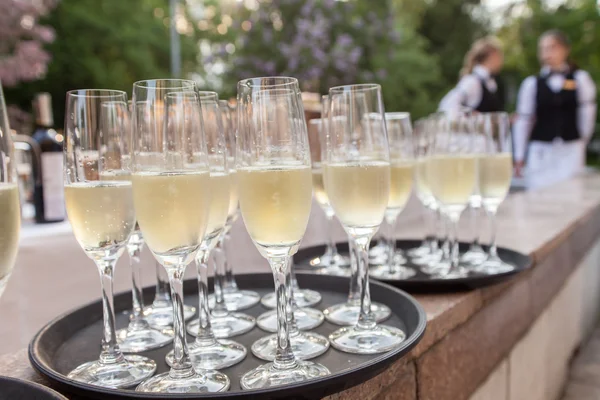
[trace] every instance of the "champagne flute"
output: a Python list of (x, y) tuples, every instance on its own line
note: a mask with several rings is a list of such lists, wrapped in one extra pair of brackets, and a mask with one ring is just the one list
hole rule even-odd
[[(246, 355), (246, 348), (237, 342), (226, 340), (217, 340), (213, 332), (208, 304), (208, 263), (213, 249), (223, 233), (228, 214), (232, 181), (234, 177), (230, 175), (223, 127), (218, 102), (218, 95), (214, 92), (199, 92), (193, 95), (199, 97), (207, 146), (210, 174), (210, 190), (211, 196), (208, 223), (202, 242), (196, 256), (199, 294), (199, 318), (190, 322), (187, 328), (188, 332), (193, 331), (197, 338), (189, 347), (190, 356), (192, 363), (196, 368), (205, 369), (222, 369), (236, 364), (242, 361)], [(217, 270), (215, 274), (215, 288), (220, 287), (224, 276)], [(166, 355), (167, 364), (172, 365), (174, 358), (174, 350)], [(254, 320), (251, 316), (250, 318), (249, 330), (254, 326)]]
[[(156, 260), (155, 265), (156, 280), (155, 295), (152, 303), (144, 308), (144, 315), (149, 324), (160, 329), (164, 329), (173, 325), (173, 305), (170, 293), (169, 278), (163, 266)], [(150, 113), (151, 107), (147, 106), (145, 101), (138, 101), (139, 106), (143, 105), (146, 107), (137, 107), (137, 120), (139, 124), (150, 127), (151, 123), (150, 118), (156, 119), (154, 124), (158, 126), (162, 125), (164, 117), (162, 108), (155, 113)], [(195, 315), (196, 311), (195, 307), (184, 305), (184, 318), (186, 322)]]
[[(229, 377), (215, 370), (194, 369), (189, 356), (184, 323), (183, 306), (183, 277), (186, 266), (193, 261), (200, 246), (208, 225), (211, 194), (207, 188), (211, 187), (210, 169), (202, 122), (201, 110), (193, 81), (175, 80), (141, 81), (134, 83), (133, 92), (134, 122), (133, 197), (139, 224), (147, 244), (154, 256), (165, 268), (169, 276), (173, 304), (174, 340), (174, 358), (170, 371), (145, 380), (135, 390), (143, 392), (196, 393), (225, 391), (230, 387)], [(150, 112), (150, 119), (137, 118)]]
[[(143, 237), (136, 222), (134, 230), (130, 237), (126, 247), (128, 252), (132, 281), (132, 294), (133, 312), (128, 327), (116, 331), (119, 348), (126, 353), (136, 353), (162, 347), (173, 341), (173, 332), (169, 329), (160, 330), (152, 328), (143, 315), (144, 306), (140, 276), (140, 257), (144, 244)], [(106, 169), (99, 171), (100, 180), (113, 181), (131, 181), (131, 147), (132, 143), (130, 113), (128, 108), (124, 108), (120, 101), (111, 102), (107, 101), (102, 104), (101, 123), (108, 152), (114, 152), (113, 159), (117, 159), (116, 155), (121, 152), (120, 159), (128, 163), (127, 169)]]
[[(221, 235), (216, 248), (220, 256), (215, 260), (223, 265), (219, 267), (225, 271), (225, 279), (223, 283), (223, 296), (226, 308), (230, 311), (235, 311), (247, 309), (257, 304), (260, 300), (260, 296), (257, 292), (248, 290), (240, 290), (235, 280), (232, 268), (232, 263), (228, 262), (227, 256), (230, 250), (229, 248), (231, 239), (230, 231), (238, 216), (238, 194), (235, 165), (235, 132), (237, 124), (234, 119), (234, 110), (227, 101), (219, 100), (219, 106), (225, 134), (225, 141), (227, 150), (229, 171), (231, 178), (231, 182), (230, 197), (228, 215), (223, 234)], [(215, 306), (215, 294), (209, 295), (209, 305), (212, 310)]]
[[(468, 206), (469, 210), (470, 228), (474, 235), (473, 239), (467, 251), (460, 257), (460, 262), (472, 266), (476, 266), (480, 264), (487, 258), (487, 254), (480, 244), (480, 226), (481, 218), (482, 198), (479, 187), (478, 181), (474, 192), (470, 197)], [(473, 127), (476, 134), (473, 138), (483, 138), (485, 134), (483, 120), (485, 120), (477, 115), (473, 115)], [(485, 140), (476, 140), (473, 150), (479, 159), (485, 155)]]
[[(216, 263), (214, 280), (216, 303), (210, 315), (210, 320), (215, 337), (220, 338), (227, 338), (240, 335), (251, 330), (256, 324), (254, 317), (238, 312), (229, 312), (225, 305), (223, 295), (223, 282), (225, 278), (225, 271), (221, 268), (223, 263)], [(198, 92), (204, 120), (206, 135), (209, 140), (209, 159), (214, 167), (215, 160), (226, 163), (225, 144), (222, 121), (218, 101), (218, 95), (214, 92)], [(215, 211), (210, 213), (212, 217), (218, 207), (224, 207), (224, 212), (228, 213), (231, 196), (231, 193), (227, 185), (227, 198), (220, 198), (218, 202), (214, 207)], [(198, 319), (188, 323), (187, 330), (191, 335), (198, 335), (199, 321)], [(211, 241), (211, 247), (217, 243), (223, 227), (216, 232), (215, 241)], [(208, 260), (208, 253), (206, 253), (205, 267)], [(223, 165), (215, 165), (223, 170)], [(213, 221), (213, 229), (217, 224)]]
[(509, 191), (513, 168), (512, 161), (512, 147), (509, 116), (505, 112), (483, 113), (477, 116), (483, 128), (485, 144), (485, 154), (477, 159), (479, 171), (478, 178), (481, 197), (483, 206), (488, 215), (492, 225), (492, 236), (487, 257), (483, 263), (475, 267), (474, 270), (481, 273), (492, 274), (507, 272), (513, 270), (515, 266), (502, 260), (498, 255), (496, 241), (496, 214), (498, 208), (507, 195)]
[(321, 163), (322, 149), (326, 135), (327, 123), (328, 119), (327, 115), (329, 107), (328, 101), (329, 101), (328, 95), (324, 95), (321, 102), (322, 108), (321, 114), (322, 118), (311, 119), (308, 123), (309, 142), (311, 150), (313, 185), (314, 198), (324, 211), (327, 221), (327, 242), (324, 254), (310, 260), (309, 265), (317, 269), (316, 272), (319, 273), (343, 276), (350, 276), (350, 271), (349, 267), (350, 263), (349, 257), (343, 256), (338, 252), (333, 233), (334, 212), (330, 204), (324, 187), (323, 178), (323, 173)]
[(65, 171), (64, 177), (66, 209), (75, 237), (86, 254), (95, 262), (101, 276), (104, 323), (102, 349), (99, 359), (82, 364), (68, 374), (69, 379), (104, 387), (117, 388), (130, 387), (153, 375), (157, 364), (149, 358), (135, 355), (123, 356), (117, 342), (113, 298), (113, 278), (116, 262), (122, 254), (135, 227), (136, 219), (133, 202), (132, 183), (128, 180), (100, 179), (105, 174), (109, 175), (118, 171), (131, 174), (131, 164), (127, 148), (128, 134), (125, 126), (117, 119), (105, 114), (115, 113), (115, 107), (120, 107), (122, 112), (127, 112), (127, 97), (125, 92), (110, 90), (75, 90), (67, 92), (65, 124), (66, 135), (64, 149)]
[[(406, 206), (412, 190), (414, 170), (414, 159), (412, 129), (410, 121), (410, 114), (405, 112), (391, 112), (385, 114), (385, 122), (387, 126), (388, 140), (390, 151), (390, 192), (388, 205), (384, 216), (388, 226), (387, 242), (388, 252), (386, 259), (387, 264), (378, 265), (370, 269), (371, 276), (381, 279), (408, 279), (416, 274), (415, 270), (396, 264), (396, 250), (395, 227), (398, 216)], [(373, 115), (372, 124), (382, 124), (379, 114)], [(375, 125), (372, 129), (379, 128)]]
[(459, 265), (458, 232), (458, 224), (461, 214), (466, 207), (470, 198), (476, 189), (477, 171), (477, 158), (474, 152), (474, 146), (473, 117), (463, 113), (450, 113), (443, 117), (439, 118), (439, 128), (434, 134), (434, 145), (427, 161), (426, 169), (432, 192), (439, 204), (442, 214), (448, 219), (450, 243), (449, 249), (450, 259), (450, 265), (434, 275), (439, 278), (448, 279), (467, 276), (468, 271)]
[[(375, 84), (362, 84), (334, 87), (329, 90), (330, 102), (329, 128), (324, 169), (325, 187), (333, 208), (349, 236), (350, 245), (355, 253), (358, 266), (358, 286), (361, 292), (359, 318), (354, 326), (342, 327), (329, 335), (330, 344), (339, 351), (361, 354), (372, 354), (384, 352), (396, 347), (404, 341), (407, 335), (401, 330), (392, 326), (378, 325), (371, 309), (369, 281), (369, 242), (382, 223), (389, 199), (390, 183), (390, 161), (381, 87)], [(378, 114), (381, 123), (372, 125), (371, 120), (372, 113)]]
[(278, 312), (277, 349), (274, 360), (251, 370), (241, 377), (240, 386), (245, 389), (256, 389), (300, 382), (330, 374), (329, 370), (321, 364), (298, 360), (292, 351), (288, 329), (292, 318), (290, 257), (296, 253), (307, 226), (310, 213), (312, 192), (310, 158), (306, 126), (298, 82), (295, 78), (277, 77), (243, 79), (238, 84), (238, 108), (237, 169), (241, 212), (247, 229), (261, 255), (267, 259), (273, 271)]
[(13, 154), (14, 151), (2, 87), (0, 83), (0, 296), (2, 296), (13, 269), (18, 250), (19, 238), (21, 222), (21, 217), (18, 184), (18, 180), (15, 168), (15, 160)]

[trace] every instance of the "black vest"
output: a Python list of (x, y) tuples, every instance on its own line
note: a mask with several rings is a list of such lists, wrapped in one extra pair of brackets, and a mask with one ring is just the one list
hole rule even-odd
[(574, 76), (574, 71), (570, 71), (565, 76), (565, 84), (559, 92), (553, 92), (547, 84), (547, 80), (550, 75), (544, 76), (538, 76), (537, 81), (536, 107), (535, 114), (535, 121), (530, 140), (537, 141), (550, 142), (557, 138), (561, 138), (565, 141), (571, 141), (578, 140), (580, 136), (577, 125), (577, 110), (578, 106), (576, 82)]
[(487, 88), (485, 79), (478, 77), (480, 81), (482, 90), (482, 96), (481, 100), (479, 104), (475, 109), (476, 111), (481, 112), (499, 112), (504, 110), (504, 104), (501, 92), (500, 87), (497, 82), (498, 89), (496, 92), (492, 92)]

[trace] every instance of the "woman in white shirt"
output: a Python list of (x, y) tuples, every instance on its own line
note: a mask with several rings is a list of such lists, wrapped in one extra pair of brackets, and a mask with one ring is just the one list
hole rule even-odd
[(498, 85), (494, 77), (501, 71), (503, 64), (503, 53), (499, 42), (495, 38), (487, 37), (476, 41), (465, 56), (463, 67), (460, 74), (461, 78), (456, 86), (440, 101), (439, 110), (446, 112), (454, 112), (462, 110), (485, 112), (493, 112), (504, 111), (504, 101), (498, 90)]
[(561, 31), (551, 30), (541, 36), (538, 43), (538, 52), (542, 67), (539, 75), (527, 77), (520, 86), (517, 102), (517, 117), (513, 132), (514, 141), (515, 174), (521, 177), (527, 161), (525, 177), (528, 187), (541, 187), (566, 179), (581, 171), (585, 163), (585, 146), (593, 134), (596, 117), (596, 87), (589, 74), (568, 61), (570, 50), (568, 38)]

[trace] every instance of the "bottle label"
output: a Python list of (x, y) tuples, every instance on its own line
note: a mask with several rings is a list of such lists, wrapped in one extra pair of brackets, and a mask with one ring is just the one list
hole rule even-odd
[(46, 152), (41, 155), (41, 161), (43, 181), (43, 195), (45, 220), (61, 220), (65, 218), (64, 184), (63, 183), (63, 156), (62, 152)]

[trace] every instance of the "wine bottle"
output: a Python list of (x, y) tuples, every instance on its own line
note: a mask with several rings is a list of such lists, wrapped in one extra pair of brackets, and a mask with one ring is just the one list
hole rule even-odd
[(36, 184), (34, 190), (34, 203), (37, 223), (59, 222), (65, 220), (65, 208), (63, 178), (63, 147), (62, 140), (57, 140), (57, 133), (53, 128), (53, 117), (50, 93), (39, 93), (34, 97), (33, 107), (36, 119), (35, 129), (32, 137), (40, 146), (40, 167), (41, 179), (36, 179)]

